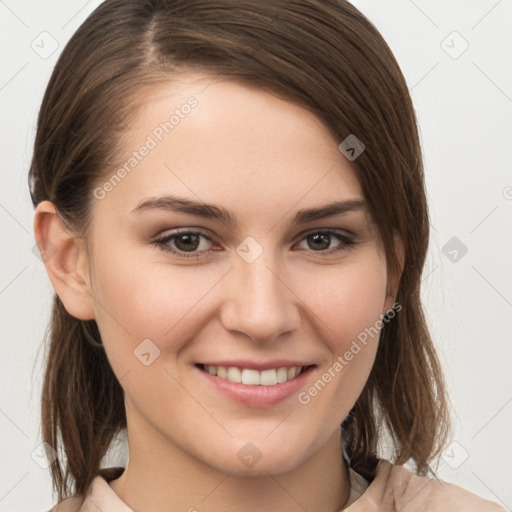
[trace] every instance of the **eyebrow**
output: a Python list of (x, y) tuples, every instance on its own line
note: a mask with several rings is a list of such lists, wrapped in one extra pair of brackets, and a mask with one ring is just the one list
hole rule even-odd
[[(228, 210), (220, 206), (195, 201), (190, 199), (177, 197), (172, 195), (158, 197), (150, 197), (143, 200), (136, 206), (132, 209), (130, 213), (140, 213), (144, 211), (155, 210), (165, 210), (194, 215), (210, 219), (219, 220), (231, 227), (237, 227), (236, 217)], [(362, 199), (356, 198), (341, 201), (337, 201), (318, 207), (298, 210), (290, 224), (303, 224), (312, 221), (336, 215), (340, 215), (355, 211), (367, 211), (367, 203)]]

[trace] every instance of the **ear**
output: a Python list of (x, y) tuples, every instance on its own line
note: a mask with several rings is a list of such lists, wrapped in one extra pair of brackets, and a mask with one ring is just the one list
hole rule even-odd
[(88, 260), (84, 240), (73, 235), (66, 229), (53, 203), (49, 201), (42, 201), (37, 206), (34, 219), (34, 233), (36, 241), (52, 285), (68, 313), (74, 317), (83, 320), (89, 320), (94, 319), (93, 299), (91, 294), (88, 267)]

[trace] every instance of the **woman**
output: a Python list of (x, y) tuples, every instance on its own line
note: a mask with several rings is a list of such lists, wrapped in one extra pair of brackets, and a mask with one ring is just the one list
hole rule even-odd
[[(420, 279), (428, 244), (428, 217), (416, 120), (407, 87), (393, 55), (374, 26), (349, 3), (342, 1), (165, 1), (107, 0), (86, 20), (66, 46), (54, 70), (41, 107), (30, 175), (31, 194), (35, 209), (34, 230), (55, 292), (42, 403), (43, 439), (59, 453), (50, 467), (59, 502), (53, 511), (282, 510), (356, 511), (381, 510), (502, 510), (460, 488), (426, 476), (448, 433), (448, 417), (443, 379), (420, 303)], [(125, 468), (101, 468), (102, 460), (118, 434), (126, 430), (130, 457)]]

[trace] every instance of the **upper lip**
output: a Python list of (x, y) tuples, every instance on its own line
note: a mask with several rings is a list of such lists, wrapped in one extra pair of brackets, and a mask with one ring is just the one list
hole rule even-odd
[(252, 369), (260, 371), (284, 367), (288, 368), (293, 367), (300, 367), (311, 366), (314, 364), (310, 362), (287, 360), (282, 359), (263, 362), (258, 362), (247, 360), (234, 360), (206, 361), (197, 364), (212, 366), (233, 367)]

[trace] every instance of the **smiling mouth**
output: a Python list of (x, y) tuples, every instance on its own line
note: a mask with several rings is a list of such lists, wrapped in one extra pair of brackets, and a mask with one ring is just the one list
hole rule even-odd
[(282, 367), (260, 371), (252, 368), (243, 368), (231, 366), (219, 366), (198, 364), (197, 367), (201, 370), (215, 377), (229, 381), (233, 383), (239, 383), (251, 386), (273, 386), (287, 382), (295, 379), (299, 376), (315, 366), (316, 365), (302, 366)]

